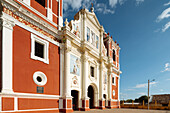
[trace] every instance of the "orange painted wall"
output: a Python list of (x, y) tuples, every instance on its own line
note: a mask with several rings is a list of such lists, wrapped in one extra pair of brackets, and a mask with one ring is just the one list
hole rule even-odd
[(111, 106), (114, 106), (111, 108), (118, 108), (117, 104), (118, 105), (120, 104), (117, 102), (113, 102), (112, 101)]
[(86, 100), (86, 107), (89, 107), (89, 100)]
[(52, 0), (52, 10), (54, 14), (58, 16), (58, 4), (57, 0)]
[(2, 97), (2, 111), (5, 111), (14, 110), (14, 98), (6, 97)]
[(58, 26), (58, 17), (54, 16), (53, 17), (53, 22), (57, 24)]
[(53, 99), (37, 99), (23, 98), (18, 98), (18, 108), (19, 110), (34, 109), (39, 109), (54, 108), (59, 108), (59, 100)]
[(112, 94), (112, 99), (118, 99), (118, 77), (114, 77), (116, 78), (116, 86), (114, 85), (112, 85), (112, 93), (114, 89), (115, 90), (115, 94), (114, 98)]
[(37, 86), (34, 82), (33, 80), (33, 76), (34, 72), (39, 71), (43, 72), (47, 77), (47, 83), (44, 87), (44, 94), (60, 95), (59, 94), (59, 87), (60, 81), (59, 83), (60, 77), (59, 78), (60, 71), (59, 64), (60, 60), (59, 53), (59, 47), (51, 43), (49, 43), (49, 64), (46, 64), (40, 61), (35, 60), (31, 59), (31, 34), (30, 32), (23, 29), (18, 26), (14, 26), (13, 37), (14, 35), (13, 42), (13, 84), (13, 88), (14, 92), (31, 93), (36, 93), (36, 90)]
[[(31, 0), (31, 7), (32, 7), (41, 13), (45, 16), (47, 16), (47, 9), (45, 9), (45, 7), (44, 7), (34, 0)], [(47, 6), (47, 0), (46, 0), (45, 5), (46, 6)]]
[(0, 93), (2, 89), (2, 30), (0, 30)]
[(60, 16), (64, 16), (62, 14), (62, 8), (63, 10), (62, 5), (62, 0), (60, 0)]
[(67, 100), (67, 108), (72, 108), (72, 100)]

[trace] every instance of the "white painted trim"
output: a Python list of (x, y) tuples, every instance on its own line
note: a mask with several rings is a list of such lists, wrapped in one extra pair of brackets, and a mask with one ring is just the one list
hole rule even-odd
[[(46, 109), (32, 109), (22, 110), (18, 110), (18, 112), (25, 111), (38, 111), (51, 110), (60, 110), (57, 108), (50, 108)], [(12, 110), (8, 111), (0, 111), (3, 112), (9, 112), (7, 113), (12, 112), (16, 112), (14, 111), (10, 111)]]
[[(49, 42), (42, 39), (31, 33), (31, 57), (32, 59), (41, 61), (47, 64), (49, 64)], [(36, 42), (40, 43), (44, 45), (44, 58), (43, 58), (36, 56), (35, 55), (35, 42)]]
[(118, 99), (120, 102), (120, 77), (118, 80)]
[(13, 27), (15, 24), (13, 20), (14, 19), (9, 18), (3, 13), (3, 14), (1, 18), (3, 23), (2, 24), (2, 28), (3, 26), (2, 31), (2, 91), (0, 92), (5, 93), (13, 93)]
[[(47, 82), (47, 78), (45, 74), (42, 72), (38, 71), (33, 74), (33, 79), (36, 84), (40, 86), (44, 86)], [(37, 78), (38, 76), (41, 77), (42, 81), (41, 82), (37, 81)]]
[(110, 100), (113, 102), (118, 102), (118, 100), (112, 99)]
[(110, 77), (114, 78), (114, 83), (112, 82), (113, 83), (111, 84), (116, 86), (116, 78), (115, 74), (112, 73), (112, 76)]
[(23, 2), (29, 6), (30, 6), (30, 2), (32, 1), (29, 0), (23, 0)]
[(18, 111), (18, 97), (14, 97), (14, 111)]
[(0, 93), (0, 97), (14, 97), (14, 96), (22, 98), (32, 98), (45, 99), (58, 99), (61, 97), (58, 95), (54, 95), (40, 94), (26, 93), (20, 93), (6, 94)]

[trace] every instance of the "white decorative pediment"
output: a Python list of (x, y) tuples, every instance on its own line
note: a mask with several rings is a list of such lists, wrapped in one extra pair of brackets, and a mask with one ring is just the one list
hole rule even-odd
[(95, 14), (87, 14), (88, 19), (94, 24), (98, 26), (100, 26), (100, 24)]

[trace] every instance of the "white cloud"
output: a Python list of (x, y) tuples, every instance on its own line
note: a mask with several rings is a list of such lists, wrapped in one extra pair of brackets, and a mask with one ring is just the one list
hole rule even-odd
[(169, 2), (164, 4), (164, 6), (166, 6), (170, 5), (170, 0)]
[[(163, 72), (170, 71), (170, 64), (168, 63), (166, 63), (164, 67), (164, 70), (160, 72)], [(169, 23), (170, 25), (170, 22)]]
[(119, 0), (109, 0), (109, 4), (111, 7), (115, 7), (117, 5), (118, 1)]
[[(170, 17), (170, 7), (166, 9), (157, 17), (156, 22), (159, 22)], [(163, 32), (164, 32), (170, 28), (170, 21), (169, 21), (163, 26), (162, 31)], [(170, 5), (170, 2), (169, 2), (165, 4), (163, 5), (166, 6)], [(164, 70), (166, 71), (170, 70), (168, 69)]]
[(146, 95), (146, 93), (144, 92), (142, 92), (137, 94), (141, 95)]
[(161, 14), (161, 15), (158, 16), (157, 21), (158, 22), (159, 22), (164, 19), (167, 18), (169, 18), (170, 16), (170, 8), (168, 8), (164, 10)]
[[(143, 83), (145, 84), (138, 84), (134, 87), (137, 88), (147, 88), (148, 87), (148, 83)], [(150, 84), (151, 86), (157, 84), (159, 82), (150, 82)]]
[(167, 23), (167, 25), (166, 23), (162, 29), (162, 32), (164, 32), (168, 29), (170, 28), (170, 22)]
[(127, 91), (132, 91), (136, 89), (134, 89), (124, 89)]
[(138, 5), (142, 3), (143, 2), (145, 1), (143, 0), (136, 0), (136, 5)]
[(101, 12), (104, 14), (108, 14), (109, 13), (113, 14), (114, 12), (114, 10), (112, 9), (107, 9), (107, 5), (103, 3), (100, 3), (96, 4), (96, 11)]
[(159, 90), (162, 92), (165, 90), (161, 89)]
[(70, 7), (74, 10), (75, 10), (79, 9), (82, 5), (82, 0), (64, 0), (63, 2), (63, 6), (64, 10), (68, 10), (69, 6)]
[(170, 79), (165, 79), (169, 81)]

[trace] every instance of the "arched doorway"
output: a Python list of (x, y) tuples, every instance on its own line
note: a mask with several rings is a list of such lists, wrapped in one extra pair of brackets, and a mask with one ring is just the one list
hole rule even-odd
[(72, 106), (73, 110), (78, 110), (78, 91), (74, 90), (71, 90), (71, 96), (73, 97), (72, 100)]
[(88, 88), (88, 97), (90, 98), (89, 101), (89, 107), (90, 109), (94, 108), (94, 90), (92, 86), (90, 85)]
[(105, 99), (105, 108), (106, 106), (106, 94), (103, 94), (103, 98)]

